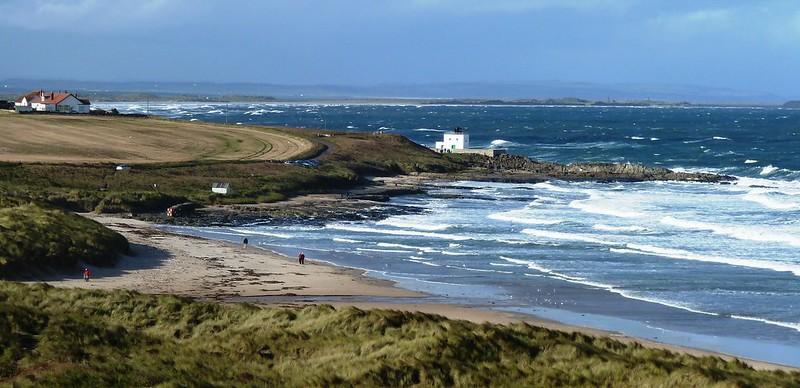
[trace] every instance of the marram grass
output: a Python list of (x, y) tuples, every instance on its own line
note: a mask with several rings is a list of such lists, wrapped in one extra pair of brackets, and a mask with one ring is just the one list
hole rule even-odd
[(699, 358), (578, 334), (568, 334), (521, 324), (509, 325), (476, 324), (420, 313), (311, 306), (300, 309), (255, 307), (250, 305), (201, 302), (169, 296), (150, 296), (127, 291), (102, 292), (0, 282), (0, 384), (19, 386), (299, 386), (572, 386), (699, 387), (800, 386), (800, 373), (756, 371), (739, 362), (710, 357)]

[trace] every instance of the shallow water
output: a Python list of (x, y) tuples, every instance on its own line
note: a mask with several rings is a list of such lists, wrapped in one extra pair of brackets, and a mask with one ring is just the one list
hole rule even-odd
[[(610, 184), (552, 182), (532, 184), (457, 182), (436, 188), (426, 195), (400, 197), (385, 205), (423, 209), (422, 214), (394, 215), (382, 221), (340, 222), (323, 225), (251, 225), (238, 228), (171, 228), (182, 232), (233, 240), (248, 236), (250, 241), (293, 255), (302, 248), (311, 257), (368, 270), (373, 275), (398, 281), (402, 286), (444, 296), (453, 301), (537, 314), (567, 322), (620, 331), (669, 342), (711, 349), (800, 366), (800, 186), (799, 175), (800, 110), (723, 108), (591, 108), (317, 105), (242, 105), (181, 105), (160, 107), (154, 111), (174, 117), (221, 121), (226, 111), (229, 122), (300, 126), (323, 126), (336, 129), (396, 131), (428, 146), (440, 138), (441, 130), (458, 125), (468, 128), (474, 146), (499, 145), (513, 152), (555, 161), (629, 161), (692, 170), (724, 172), (742, 178), (734, 185), (663, 182)], [(137, 107), (121, 104), (122, 111)]]

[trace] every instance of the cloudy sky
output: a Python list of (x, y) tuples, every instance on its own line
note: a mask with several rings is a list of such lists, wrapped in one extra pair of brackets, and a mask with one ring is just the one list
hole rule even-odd
[(0, 0), (0, 78), (37, 78), (118, 81), (246, 81), (291, 84), (341, 84), (420, 83), (461, 81), (506, 82), (548, 80), (624, 83), (688, 84), (726, 87), (796, 96), (800, 93), (800, 1), (770, 0), (755, 1), (557, 0), (280, 0), (248, 1), (136, 0)]

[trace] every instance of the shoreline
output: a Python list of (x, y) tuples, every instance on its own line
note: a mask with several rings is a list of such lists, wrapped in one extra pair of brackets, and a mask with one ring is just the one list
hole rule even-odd
[(171, 294), (228, 303), (249, 302), (268, 307), (294, 307), (309, 304), (329, 304), (335, 307), (351, 306), (364, 309), (390, 309), (437, 314), (452, 319), (483, 323), (508, 324), (521, 322), (554, 330), (606, 337), (626, 343), (639, 343), (646, 347), (661, 349), (698, 356), (715, 356), (728, 360), (736, 358), (756, 369), (796, 371), (800, 368), (770, 362), (748, 359), (714, 351), (667, 344), (610, 331), (566, 324), (532, 315), (442, 302), (422, 293), (403, 289), (391, 281), (370, 277), (362, 270), (340, 266), (308, 258), (306, 265), (297, 264), (294, 259), (269, 250), (269, 247), (250, 247), (244, 249), (231, 243), (162, 231), (149, 222), (125, 218), (100, 215), (86, 215), (125, 235), (131, 241), (132, 255), (122, 257), (114, 268), (93, 268), (95, 278), (88, 283), (82, 281), (79, 271), (72, 275), (50, 275), (38, 276), (34, 279), (17, 279), (24, 282), (44, 282), (59, 287), (75, 287), (93, 289), (125, 289), (154, 294)]

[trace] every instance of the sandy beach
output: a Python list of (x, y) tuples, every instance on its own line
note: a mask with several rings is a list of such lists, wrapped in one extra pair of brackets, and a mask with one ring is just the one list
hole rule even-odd
[[(330, 304), (336, 307), (351, 306), (366, 309), (393, 309), (438, 314), (453, 319), (502, 324), (522, 322), (555, 330), (610, 337), (623, 342), (638, 342), (645, 346), (702, 356), (710, 355), (731, 359), (728, 355), (702, 350), (670, 345), (631, 337), (612, 332), (568, 325), (531, 316), (449, 304), (427, 303), (423, 294), (395, 287), (392, 282), (366, 277), (363, 271), (335, 266), (308, 258), (305, 265), (298, 264), (296, 259), (251, 246), (246, 248), (228, 243), (164, 232), (143, 221), (103, 215), (85, 215), (121, 233), (131, 242), (131, 255), (123, 256), (115, 268), (93, 268), (93, 280), (84, 282), (79, 271), (72, 275), (55, 275), (25, 280), (30, 282), (41, 281), (60, 287), (73, 287), (95, 289), (128, 289), (145, 293), (170, 294), (223, 301), (256, 301), (266, 305), (295, 306), (318, 303)], [(743, 360), (756, 369), (773, 369), (796, 370), (798, 369), (755, 360)], [(408, 301), (418, 298), (419, 302)]]

